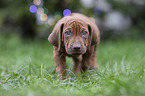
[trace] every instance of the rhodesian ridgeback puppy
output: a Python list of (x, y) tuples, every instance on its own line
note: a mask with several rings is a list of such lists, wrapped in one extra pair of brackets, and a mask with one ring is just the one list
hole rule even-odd
[(86, 72), (86, 70), (91, 68), (95, 69), (97, 68), (96, 57), (96, 48), (98, 47), (100, 40), (100, 33), (96, 24), (92, 22), (89, 18), (81, 14), (77, 13), (72, 13), (71, 15), (67, 16), (64, 17), (57, 22), (51, 34), (49, 35), (48, 40), (54, 47), (53, 55), (54, 53), (54, 61), (56, 68), (57, 76), (60, 77), (62, 76), (63, 77), (67, 75), (66, 64), (66, 56), (72, 57), (72, 58), (74, 62), (72, 70), (74, 73), (79, 74), (82, 72)]

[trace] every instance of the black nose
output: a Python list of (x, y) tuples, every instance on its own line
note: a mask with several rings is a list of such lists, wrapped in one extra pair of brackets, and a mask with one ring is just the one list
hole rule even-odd
[(81, 49), (81, 45), (79, 44), (74, 44), (73, 47), (74, 50), (80, 50)]

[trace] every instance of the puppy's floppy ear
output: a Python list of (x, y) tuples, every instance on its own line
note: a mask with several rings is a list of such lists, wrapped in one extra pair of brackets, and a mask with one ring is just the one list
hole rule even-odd
[(60, 50), (62, 41), (61, 39), (62, 37), (62, 33), (64, 24), (59, 24), (55, 25), (55, 26), (51, 34), (49, 35), (48, 40), (52, 45), (58, 48), (58, 50)]
[(100, 33), (97, 27), (95, 26), (97, 25), (88, 25), (88, 28), (90, 35), (89, 50), (91, 47), (91, 46), (95, 45), (96, 43), (98, 47), (100, 40)]

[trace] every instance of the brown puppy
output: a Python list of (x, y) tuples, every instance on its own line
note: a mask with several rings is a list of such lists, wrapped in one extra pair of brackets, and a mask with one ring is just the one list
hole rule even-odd
[(96, 56), (96, 48), (98, 47), (100, 40), (100, 33), (96, 25), (87, 17), (81, 14), (77, 13), (72, 13), (71, 15), (64, 17), (60, 20), (58, 21), (49, 37), (48, 38), (49, 42), (54, 46), (54, 53), (53, 51), (54, 57), (54, 61), (56, 68), (57, 75), (58, 77), (65, 76), (67, 75), (66, 66), (66, 56), (72, 57), (74, 62), (73, 69), (71, 70), (75, 73), (80, 74), (80, 70), (82, 72), (84, 72), (89, 68), (97, 69)]

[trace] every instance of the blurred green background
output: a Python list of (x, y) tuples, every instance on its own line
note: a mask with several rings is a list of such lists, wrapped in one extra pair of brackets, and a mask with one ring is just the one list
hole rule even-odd
[[(0, 96), (67, 96), (132, 96), (145, 96), (145, 52), (144, 47), (145, 49), (145, 0), (0, 0)], [(63, 17), (63, 10), (68, 9), (74, 12), (81, 13), (89, 17), (92, 21), (96, 23), (99, 28), (101, 35), (101, 42), (98, 48), (97, 53), (97, 62), (99, 67), (97, 71), (95, 70), (90, 70), (86, 73), (79, 76), (73, 75), (75, 76), (68, 76), (65, 80), (59, 81), (56, 75), (54, 62), (53, 57), (53, 48), (47, 39), (53, 28), (55, 24), (59, 19)], [(66, 63), (68, 72), (72, 74), (71, 70), (73, 63), (71, 59), (67, 58)]]
[[(73, 12), (81, 13), (86, 15), (87, 16), (97, 24), (100, 30), (101, 34), (101, 39), (103, 40), (123, 38), (144, 38), (145, 34), (145, 0), (0, 0), (0, 35), (3, 35), (8, 36), (12, 34), (17, 34), (17, 35), (22, 37), (23, 38), (44, 38), (46, 39), (51, 32), (53, 28), (53, 27), (58, 20), (63, 17), (63, 10), (68, 9), (70, 9), (72, 13)], [(29, 9), (31, 5), (35, 5), (37, 8), (37, 12), (35, 13), (31, 13)]]

